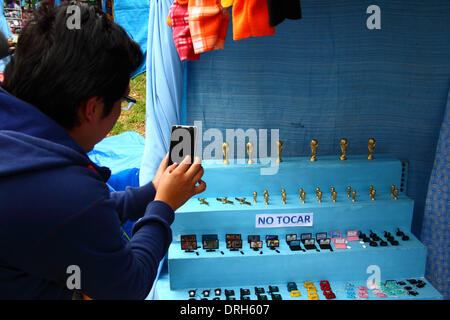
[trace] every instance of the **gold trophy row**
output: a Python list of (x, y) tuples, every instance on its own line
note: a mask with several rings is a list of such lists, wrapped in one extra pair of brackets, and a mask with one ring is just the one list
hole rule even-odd
[[(318, 142), (315, 138), (310, 141), (311, 153), (310, 161), (312, 162), (317, 161), (317, 154)], [(339, 158), (341, 160), (347, 160), (346, 154), (347, 152), (348, 142), (346, 138), (342, 138), (340, 141), (341, 154)], [(253, 151), (253, 142), (247, 142), (246, 147), (248, 158), (247, 164), (254, 164), (255, 162), (252, 157)], [(370, 138), (368, 141), (368, 149), (369, 151), (367, 159), (372, 160), (374, 159), (373, 154), (376, 142), (374, 138)], [(222, 144), (223, 160), (223, 164), (229, 164), (228, 155), (229, 149), (229, 145), (227, 141)], [(283, 142), (279, 140), (276, 141), (277, 149), (277, 162), (282, 162), (281, 154), (283, 147)]]
[[(351, 198), (352, 202), (356, 202), (356, 191), (349, 186), (346, 189), (348, 198)], [(390, 189), (390, 195), (394, 200), (398, 200), (398, 196), (399, 190), (393, 184)], [(322, 203), (323, 192), (318, 186), (315, 191), (318, 203)], [(302, 187), (299, 190), (299, 198), (303, 204), (306, 203), (306, 194)], [(215, 199), (223, 204), (234, 204), (234, 201), (228, 199), (228, 197), (224, 197), (220, 198)], [(331, 187), (330, 192), (331, 198), (333, 203), (335, 203), (337, 198), (337, 193), (334, 187)], [(376, 191), (372, 185), (369, 188), (369, 195), (371, 200), (375, 201)], [(245, 197), (241, 198), (235, 197), (235, 201), (236, 200), (241, 204), (251, 205), (251, 203), (247, 201)], [(264, 201), (265, 205), (269, 205), (269, 195), (267, 190), (263, 190)], [(284, 205), (286, 204), (286, 192), (283, 187), (281, 190), (281, 198)], [(197, 198), (201, 205), (202, 204), (209, 205), (205, 198)], [(253, 203), (257, 203), (257, 193), (256, 190), (253, 194)]]

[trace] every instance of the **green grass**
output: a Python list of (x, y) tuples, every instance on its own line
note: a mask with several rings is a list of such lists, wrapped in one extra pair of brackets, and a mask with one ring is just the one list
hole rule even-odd
[(130, 81), (130, 93), (129, 95), (137, 100), (137, 102), (131, 109), (126, 111), (122, 110), (122, 113), (114, 127), (111, 131), (108, 136), (116, 135), (128, 131), (136, 131), (145, 137), (145, 114), (146, 110), (145, 106), (146, 102), (146, 74), (142, 73)]

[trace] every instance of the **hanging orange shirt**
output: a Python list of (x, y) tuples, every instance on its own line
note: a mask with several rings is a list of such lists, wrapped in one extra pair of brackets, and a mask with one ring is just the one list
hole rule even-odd
[(194, 51), (197, 54), (216, 49), (223, 49), (226, 37), (229, 18), (229, 8), (223, 8), (219, 0), (189, 0), (188, 8), (189, 12), (189, 25)]
[(266, 36), (275, 34), (275, 28), (269, 25), (269, 17), (267, 4), (267, 0), (234, 0), (232, 9), (233, 37), (234, 40), (238, 40), (250, 37)]

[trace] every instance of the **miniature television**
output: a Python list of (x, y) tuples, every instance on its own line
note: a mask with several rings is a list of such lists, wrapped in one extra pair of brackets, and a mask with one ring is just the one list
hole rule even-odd
[(182, 235), (181, 238), (181, 249), (186, 251), (187, 252), (192, 252), (198, 248), (197, 246), (197, 242), (196, 235)]
[(226, 247), (231, 250), (236, 250), (242, 248), (242, 244), (241, 235), (239, 234), (226, 234)]
[(208, 251), (213, 251), (219, 248), (219, 243), (217, 235), (216, 234), (214, 235), (202, 235), (202, 239), (203, 249), (207, 250)]
[(277, 248), (275, 247), (279, 247), (279, 240), (277, 239), (269, 239), (271, 240), (267, 240), (267, 247), (271, 248), (272, 249)]

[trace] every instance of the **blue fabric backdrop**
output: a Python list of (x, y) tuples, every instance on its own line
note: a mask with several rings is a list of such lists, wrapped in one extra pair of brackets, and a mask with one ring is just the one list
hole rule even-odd
[(373, 1), (350, 0), (332, 1), (302, 0), (303, 19), (297, 21), (287, 20), (276, 28), (276, 34), (272, 36), (233, 41), (230, 25), (224, 50), (202, 54), (199, 61), (189, 63), (187, 74), (187, 124), (202, 120), (203, 131), (209, 128), (220, 128), (225, 138), (225, 128), (253, 128), (280, 129), (280, 138), (284, 143), (283, 155), (288, 156), (302, 156), (310, 154), (309, 141), (314, 138), (319, 140), (318, 156), (339, 154), (339, 139), (345, 137), (349, 140), (348, 154), (366, 154), (368, 137), (374, 137), (377, 141), (375, 153), (390, 153), (410, 162), (407, 193), (415, 202), (412, 232), (420, 236), (426, 192), (449, 86), (450, 66), (450, 1), (376, 1), (381, 10), (381, 30), (368, 30), (366, 9)]
[(448, 266), (450, 241), (449, 230), (450, 223), (449, 214), (449, 182), (450, 146), (450, 90), (449, 92), (446, 110), (439, 137), (433, 169), (431, 174), (426, 202), (422, 234), (423, 243), (427, 246), (428, 250), (427, 265), (426, 274), (434, 286), (443, 294), (445, 299), (450, 299), (450, 290), (449, 285), (450, 275)]

